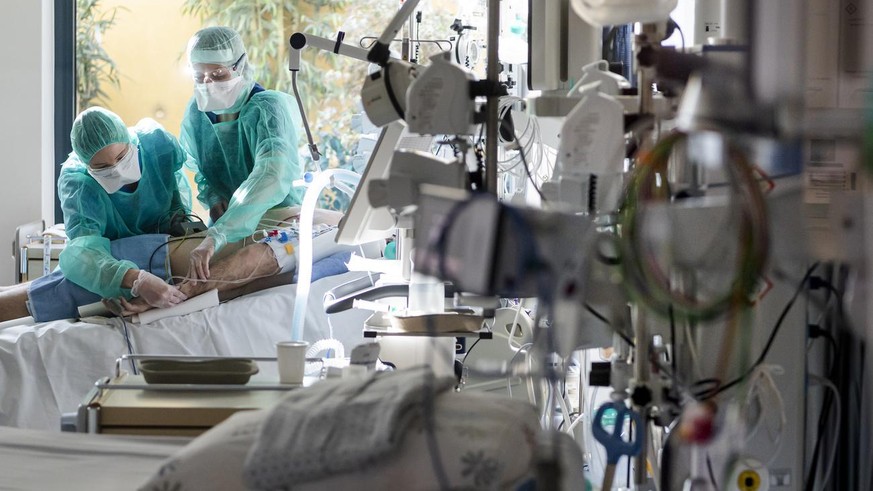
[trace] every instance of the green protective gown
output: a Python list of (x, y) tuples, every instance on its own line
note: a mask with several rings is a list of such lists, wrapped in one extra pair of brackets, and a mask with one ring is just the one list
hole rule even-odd
[(297, 129), (299, 115), (296, 101), (286, 94), (269, 89), (256, 93), (244, 104), (237, 119), (232, 121), (212, 123), (206, 113), (199, 111), (192, 98), (182, 122), (181, 143), (191, 156), (187, 163), (194, 172), (198, 190), (198, 199), (207, 209), (222, 201), (228, 202), (227, 212), (206, 232), (214, 239), (216, 252), (225, 245), (242, 240), (253, 233), (265, 212), (271, 208), (296, 205), (302, 203), (302, 193), (292, 188), (292, 182), (302, 177), (302, 165), (299, 160)]
[(145, 119), (130, 129), (132, 141), (138, 145), (142, 178), (133, 192), (118, 191), (110, 195), (87, 172), (87, 166), (72, 153), (62, 167), (58, 183), (58, 189), (69, 244), (60, 255), (59, 266), (67, 279), (105, 298), (130, 297), (129, 290), (120, 286), (125, 273), (136, 266), (133, 262), (115, 259), (110, 253), (110, 241), (141, 234), (168, 233), (173, 217), (187, 215), (189, 211), (184, 204), (190, 203), (190, 188), (181, 170), (187, 156), (174, 136), (153, 120)]

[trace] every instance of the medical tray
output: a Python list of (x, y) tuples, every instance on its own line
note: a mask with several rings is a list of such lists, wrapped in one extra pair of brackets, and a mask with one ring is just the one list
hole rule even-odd
[[(238, 411), (264, 409), (272, 406), (286, 396), (289, 390), (296, 390), (300, 386), (278, 383), (277, 375), (269, 369), (258, 371), (256, 363), (276, 363), (276, 357), (252, 357), (238, 358), (180, 355), (124, 355), (116, 360), (114, 376), (99, 379), (80, 405), (77, 413), (75, 426), (79, 432), (143, 435), (197, 436), (223, 421)], [(145, 381), (146, 371), (160, 372), (158, 381), (151, 377), (152, 383)], [(304, 387), (316, 382), (320, 377), (308, 376), (304, 378)], [(139, 369), (136, 375), (124, 369), (135, 362)], [(324, 364), (320, 358), (308, 358), (308, 362)], [(204, 377), (196, 382), (192, 377)]]
[(149, 359), (141, 361), (139, 365), (141, 373), (146, 383), (151, 384), (246, 384), (252, 376), (260, 371), (257, 365), (252, 359), (234, 358), (225, 358), (221, 359), (193, 360)]

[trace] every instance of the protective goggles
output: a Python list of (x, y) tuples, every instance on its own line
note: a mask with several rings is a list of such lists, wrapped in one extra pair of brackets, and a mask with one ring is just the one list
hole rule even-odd
[(246, 55), (244, 52), (236, 62), (228, 66), (221, 66), (212, 70), (204, 71), (193, 70), (193, 79), (196, 83), (219, 82), (230, 80), (238, 69), (239, 66)]

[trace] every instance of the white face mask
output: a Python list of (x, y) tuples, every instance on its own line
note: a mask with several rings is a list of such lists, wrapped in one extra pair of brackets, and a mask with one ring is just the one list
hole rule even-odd
[(137, 182), (141, 179), (141, 172), (139, 164), (138, 149), (136, 145), (129, 145), (129, 149), (123, 158), (114, 166), (96, 170), (92, 169), (88, 166), (88, 172), (109, 194), (113, 194), (126, 185)]
[(235, 104), (246, 84), (244, 77), (238, 76), (226, 81), (205, 83), (199, 83), (195, 84), (195, 100), (200, 111), (218, 111), (230, 108)]

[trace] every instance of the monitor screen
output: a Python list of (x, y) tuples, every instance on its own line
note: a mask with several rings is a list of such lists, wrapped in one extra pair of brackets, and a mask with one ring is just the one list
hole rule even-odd
[(372, 180), (385, 179), (389, 177), (391, 162), (395, 149), (414, 149), (430, 153), (434, 141), (433, 137), (410, 134), (401, 122), (393, 122), (383, 127), (350, 203), (348, 210), (340, 221), (336, 237), (336, 243), (347, 245), (357, 245), (391, 237), (395, 227), (395, 220), (387, 207), (375, 208), (371, 206), (368, 197), (368, 188)]

